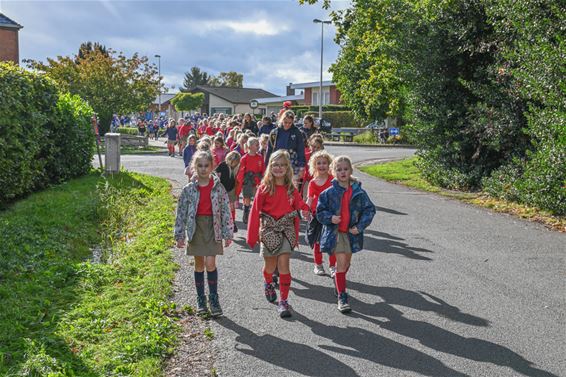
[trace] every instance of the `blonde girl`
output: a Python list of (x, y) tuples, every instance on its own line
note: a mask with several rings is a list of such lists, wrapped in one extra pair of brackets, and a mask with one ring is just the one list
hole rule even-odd
[(262, 181), (255, 196), (248, 224), (247, 242), (252, 249), (259, 241), (261, 242), (260, 253), (264, 259), (263, 273), (264, 279), (264, 292), (266, 299), (270, 302), (275, 302), (277, 298), (273, 281), (273, 274), (276, 268), (279, 270), (280, 299), (278, 305), (278, 312), (281, 318), (292, 316), (288, 302), (288, 295), (291, 282), (290, 265), (290, 255), (298, 246), (298, 231), (299, 225), (298, 210), (302, 211), (305, 217), (310, 218), (309, 208), (303, 201), (301, 196), (293, 184), (293, 173), (289, 153), (284, 150), (278, 150), (272, 154)]
[(321, 251), (336, 256), (336, 272), (334, 281), (338, 300), (338, 310), (343, 313), (349, 313), (351, 309), (346, 291), (346, 274), (350, 266), (352, 254), (363, 249), (363, 232), (371, 223), (375, 214), (376, 210), (368, 195), (361, 187), (361, 183), (351, 175), (353, 171), (351, 160), (346, 156), (340, 156), (335, 158), (331, 165), (331, 170), (335, 178), (332, 182), (332, 186), (320, 194), (316, 210), (316, 217), (323, 226), (320, 239)]
[(188, 243), (186, 250), (187, 255), (194, 256), (194, 275), (197, 294), (197, 312), (204, 315), (207, 311), (204, 281), (204, 270), (206, 266), (209, 291), (208, 303), (211, 315), (215, 317), (222, 315), (222, 311), (219, 301), (217, 288), (218, 284), (218, 272), (216, 266), (216, 255), (223, 255), (223, 248), (222, 241), (225, 240), (224, 246), (229, 248), (233, 235), (233, 224), (231, 216), (228, 195), (218, 177), (212, 173), (213, 157), (209, 152), (199, 151), (194, 156), (192, 160), (192, 168), (196, 174), (183, 189), (178, 203), (174, 234), (178, 248), (183, 248), (187, 239)]
[[(307, 197), (307, 202), (314, 216), (309, 223), (307, 229), (307, 239), (309, 244), (313, 250), (314, 264), (314, 274), (320, 276), (326, 275), (323, 265), (323, 257), (320, 248), (320, 237), (322, 229), (322, 224), (316, 218), (316, 208), (318, 203), (318, 199), (321, 193), (331, 186), (333, 177), (330, 173), (330, 169), (333, 159), (331, 155), (323, 150), (321, 150), (314, 153), (309, 160), (309, 170), (313, 178), (308, 184)], [(336, 256), (332, 253), (329, 257), (329, 269), (331, 278), (335, 278), (336, 268)]]

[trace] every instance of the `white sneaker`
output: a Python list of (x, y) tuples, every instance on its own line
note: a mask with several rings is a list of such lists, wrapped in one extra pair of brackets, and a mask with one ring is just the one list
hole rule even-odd
[(330, 273), (330, 277), (334, 279), (336, 274), (336, 268), (335, 266), (331, 266), (329, 267)]
[(314, 274), (320, 276), (321, 276), (325, 275), (325, 271), (323, 265), (316, 264), (314, 268)]

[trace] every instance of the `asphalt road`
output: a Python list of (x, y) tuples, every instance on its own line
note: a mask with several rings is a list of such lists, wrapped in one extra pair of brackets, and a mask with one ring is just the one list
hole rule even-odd
[[(280, 320), (273, 305), (264, 299), (261, 269), (262, 261), (257, 249), (252, 251), (245, 244), (245, 231), (237, 232), (234, 244), (218, 260), (220, 294), (225, 316), (210, 324), (214, 333), (215, 365), (218, 376), (566, 376), (565, 234), (547, 230), (542, 226), (438, 196), (379, 181), (360, 172), (356, 172), (377, 207), (377, 215), (366, 233), (366, 249), (354, 255), (347, 278), (353, 311), (349, 316), (338, 313), (331, 278), (314, 276), (311, 251), (303, 244), (293, 258), (291, 268), (293, 280), (289, 299), (295, 314), (290, 320)], [(122, 156), (122, 163), (127, 169), (170, 178), (178, 189), (185, 182), (181, 158), (148, 155), (144, 156)], [(349, 154), (354, 161), (396, 158), (412, 154), (413, 150), (339, 147), (327, 147), (332, 154)], [(187, 281), (187, 302), (194, 305), (194, 290)]]

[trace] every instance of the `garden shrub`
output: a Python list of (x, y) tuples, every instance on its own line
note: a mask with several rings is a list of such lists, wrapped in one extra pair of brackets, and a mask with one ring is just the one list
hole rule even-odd
[(356, 135), (353, 137), (353, 141), (357, 143), (368, 144), (374, 144), (378, 143), (378, 141), (374, 133), (370, 131), (366, 131), (366, 132)]
[(118, 133), (122, 134), (135, 135), (139, 135), (139, 132), (137, 127), (118, 127), (117, 130)]
[(81, 99), (60, 94), (56, 84), (47, 77), (23, 69), (11, 63), (0, 63), (0, 163), (2, 167), (0, 171), (0, 208), (13, 199), (62, 181), (71, 177), (87, 173), (90, 168), (93, 138), (88, 132), (92, 109)]
[[(350, 111), (325, 111), (322, 113), (323, 119), (327, 120), (331, 123), (333, 128), (349, 128), (360, 127), (362, 124), (354, 118), (354, 114)], [(318, 117), (318, 113), (313, 112), (309, 112), (304, 115), (310, 115), (314, 117)]]

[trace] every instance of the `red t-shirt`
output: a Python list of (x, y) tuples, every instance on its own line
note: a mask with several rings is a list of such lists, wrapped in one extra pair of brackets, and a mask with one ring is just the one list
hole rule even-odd
[(200, 194), (199, 202), (197, 207), (197, 211), (196, 216), (212, 216), (212, 211), (211, 192), (214, 182), (211, 178), (209, 184), (206, 186), (198, 186)]
[[(264, 159), (262, 155), (258, 154), (252, 156), (246, 153), (241, 159), (240, 163), (240, 167), (238, 172), (237, 179), (243, 185), (243, 180), (246, 173), (251, 172), (255, 174), (263, 174), (265, 169)], [(261, 177), (255, 176), (255, 184), (258, 185), (261, 181)]]
[(215, 134), (217, 131), (217, 129), (209, 126), (210, 127), (207, 127), (205, 131), (207, 135), (211, 136), (215, 135)]
[(323, 191), (332, 186), (331, 182), (333, 178), (330, 174), (326, 181), (321, 186), (317, 185), (314, 179), (309, 182), (308, 189), (308, 198), (311, 198), (312, 201), (310, 206), (313, 213), (316, 213), (316, 208), (318, 201), (319, 196)]
[(339, 224), (338, 223), (338, 228), (339, 232), (347, 233), (349, 229), (350, 215), (350, 211), (349, 206), (352, 195), (352, 189), (351, 184), (343, 195), (341, 202), (341, 207), (340, 212), (341, 220)]

